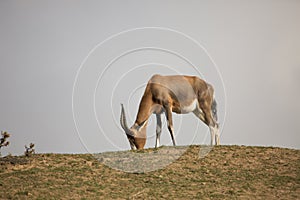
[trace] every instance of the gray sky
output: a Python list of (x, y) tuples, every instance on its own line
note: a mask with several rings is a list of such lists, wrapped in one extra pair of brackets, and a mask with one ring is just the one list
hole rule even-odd
[[(199, 75), (216, 87), (216, 97), (219, 104), (221, 123), (224, 123), (221, 139), (221, 144), (256, 145), (300, 148), (300, 95), (299, 91), (300, 81), (300, 23), (300, 1), (295, 1), (210, 1), (47, 1), (12, 1), (0, 1), (0, 95), (0, 129), (9, 131), (12, 135), (10, 146), (2, 150), (3, 153), (21, 154), (24, 150), (24, 145), (34, 141), (37, 152), (64, 152), (73, 153), (90, 151), (95, 152), (129, 149), (129, 145), (118, 123), (121, 102), (125, 104), (129, 122), (133, 123), (145, 84), (152, 74), (188, 74)], [(208, 129), (192, 115), (174, 115), (176, 138), (179, 145), (208, 143), (209, 134)], [(103, 40), (123, 31), (143, 27), (161, 27), (176, 30), (191, 37), (202, 45), (204, 50), (179, 33), (161, 29), (142, 29), (117, 36), (100, 45)], [(154, 118), (151, 117), (148, 133), (149, 139), (147, 147), (154, 147)], [(166, 127), (164, 126), (161, 144), (170, 145), (171, 141)], [(113, 59), (130, 50), (147, 46), (152, 48), (136, 50), (122, 56), (110, 65), (108, 65)], [(77, 129), (73, 120), (72, 103), (72, 93), (74, 84), (74, 113)], [(183, 57), (195, 65), (195, 70)], [(79, 77), (75, 83), (77, 72)], [(211, 60), (205, 52), (209, 53)]]

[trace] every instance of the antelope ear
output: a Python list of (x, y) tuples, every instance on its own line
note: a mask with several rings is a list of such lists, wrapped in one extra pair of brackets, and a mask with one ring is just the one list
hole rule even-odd
[(140, 131), (146, 124), (148, 120), (144, 120), (146, 121), (142, 122), (142, 124), (137, 126), (137, 131)]

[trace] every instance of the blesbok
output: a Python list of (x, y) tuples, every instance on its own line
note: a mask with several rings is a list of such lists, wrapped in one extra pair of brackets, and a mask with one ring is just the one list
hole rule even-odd
[(213, 139), (218, 146), (220, 142), (219, 135), (219, 125), (217, 122), (217, 105), (214, 96), (214, 90), (212, 86), (196, 76), (188, 76), (178, 75), (170, 76), (154, 75), (148, 82), (142, 98), (140, 102), (139, 108), (135, 122), (131, 128), (128, 128), (123, 104), (122, 104), (120, 121), (121, 125), (125, 132), (129, 141), (132, 150), (137, 149), (143, 149), (146, 142), (146, 129), (149, 118), (151, 114), (156, 114), (157, 121), (156, 134), (156, 141), (155, 148), (159, 147), (161, 131), (162, 129), (161, 114), (165, 112), (168, 127), (174, 147), (176, 145), (172, 119), (172, 112), (179, 114), (183, 114), (192, 112), (209, 127), (211, 135), (211, 145), (213, 145)]

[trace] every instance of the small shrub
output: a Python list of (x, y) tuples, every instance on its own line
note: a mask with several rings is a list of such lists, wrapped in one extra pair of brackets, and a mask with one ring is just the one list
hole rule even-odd
[(28, 148), (25, 144), (25, 153), (24, 151), (25, 156), (29, 157), (30, 156), (36, 153), (35, 152), (34, 146), (36, 146), (32, 143), (30, 143)]
[[(6, 140), (10, 137), (10, 134), (8, 132), (4, 131), (5, 132), (1, 131), (1, 135), (2, 137), (0, 139), (0, 149), (3, 147), (7, 146), (11, 143), (10, 142)], [(1, 152), (0, 154), (1, 156)]]

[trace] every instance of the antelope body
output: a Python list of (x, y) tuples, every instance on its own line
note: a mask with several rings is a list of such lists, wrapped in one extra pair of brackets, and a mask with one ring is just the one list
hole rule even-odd
[(192, 112), (210, 128), (211, 138), (211, 145), (213, 145), (214, 138), (217, 146), (220, 142), (219, 135), (219, 126), (217, 122), (217, 107), (216, 102), (214, 99), (214, 90), (212, 86), (196, 76), (188, 76), (178, 75), (170, 76), (154, 75), (148, 82), (144, 93), (140, 103), (139, 108), (135, 122), (130, 129), (127, 125), (124, 108), (122, 104), (120, 121), (129, 141), (131, 149), (143, 149), (146, 142), (146, 129), (148, 120), (151, 114), (155, 114), (157, 119), (156, 136), (156, 142), (155, 147), (159, 147), (161, 131), (162, 129), (161, 114), (165, 113), (168, 127), (174, 147), (176, 145), (172, 119), (172, 112), (179, 114), (183, 114)]

